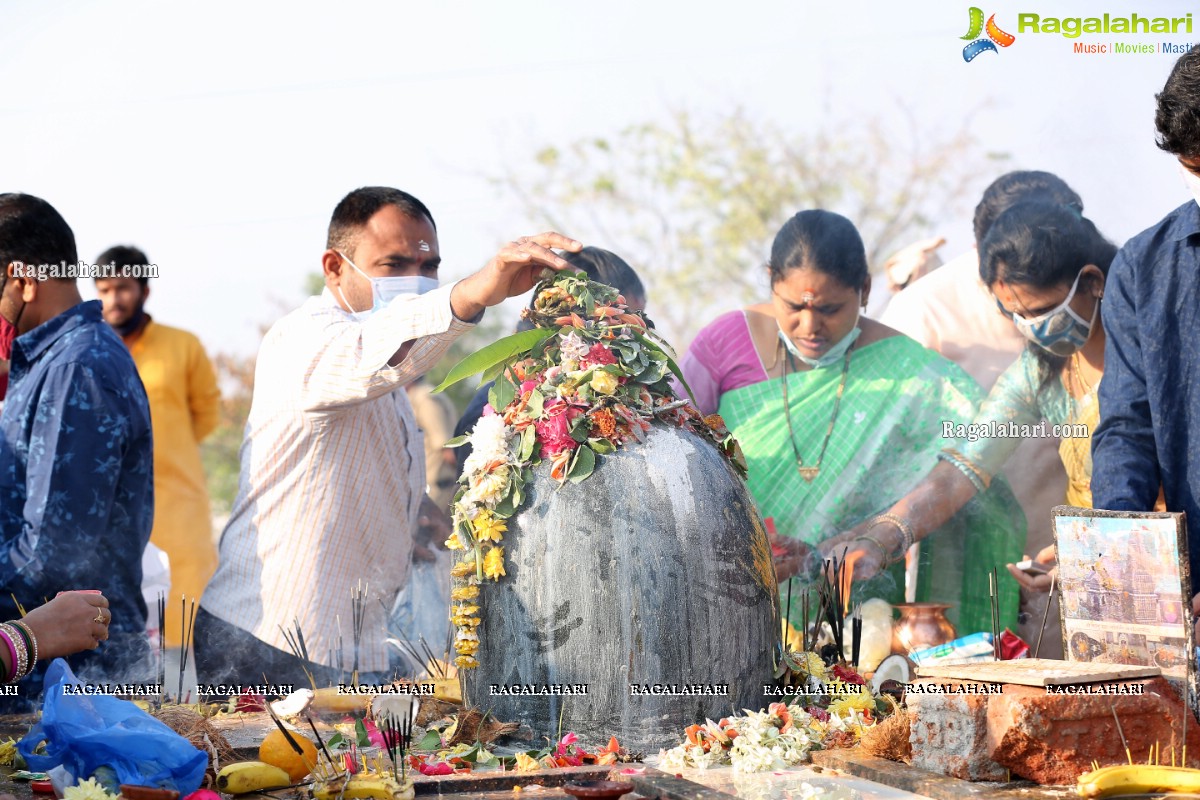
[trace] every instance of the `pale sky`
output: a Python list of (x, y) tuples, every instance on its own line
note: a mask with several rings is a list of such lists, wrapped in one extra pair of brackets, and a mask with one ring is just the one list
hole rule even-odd
[[(1089, 56), (1071, 53), (1071, 40), (1052, 34), (1019, 34), (1013, 46), (966, 63), (961, 56), (970, 3), (761, 0), (677, 2), (506, 0), (427, 3), (67, 2), (0, 0), (0, 190), (34, 193), (56, 205), (74, 229), (84, 261), (116, 242), (140, 245), (161, 270), (148, 308), (157, 320), (194, 331), (210, 349), (250, 354), (258, 348), (258, 327), (302, 301), (304, 274), (318, 270), (329, 214), (346, 191), (365, 184), (397, 185), (426, 201), (438, 221), (445, 281), (480, 267), (503, 240), (544, 229), (545, 221), (528, 219), (486, 179), (546, 145), (611, 134), (632, 123), (663, 120), (673, 107), (703, 116), (742, 106), (750, 115), (799, 131), (812, 130), (827, 112), (839, 119), (910, 109), (929, 135), (958, 128), (966, 115), (986, 150), (1011, 153), (1007, 168), (1041, 168), (1061, 175), (1083, 196), (1089, 218), (1118, 243), (1148, 226), (1189, 197), (1171, 159), (1153, 146), (1153, 101), (1176, 57), (1162, 54)], [(1179, 16), (1196, 9), (1195, 36), (1099, 36), (1077, 41), (1183, 42), (1200, 38), (1200, 8), (1178, 1), (1022, 0), (982, 9), (1013, 34), (1018, 11), (1050, 16)], [(947, 258), (970, 244), (969, 205), (928, 232), (948, 237)], [(595, 242), (620, 253), (620, 242)]]

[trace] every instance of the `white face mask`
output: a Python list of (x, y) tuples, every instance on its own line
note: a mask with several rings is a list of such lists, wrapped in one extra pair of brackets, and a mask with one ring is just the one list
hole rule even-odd
[(371, 283), (373, 296), (373, 305), (371, 309), (361, 312), (354, 310), (338, 286), (338, 293), (357, 319), (362, 320), (389, 304), (392, 300), (401, 295), (421, 295), (438, 288), (439, 280), (424, 276), (410, 276), (375, 278), (369, 276), (354, 264), (349, 258), (339, 251), (335, 251), (354, 269)]
[(796, 344), (780, 327), (779, 334), (780, 338), (790, 353), (797, 359), (814, 369), (825, 367), (841, 362), (846, 353), (858, 338), (862, 331), (857, 325), (862, 313), (856, 313), (855, 327), (841, 340), (836, 343), (823, 355), (815, 359), (802, 354)]
[(1195, 175), (1180, 162), (1179, 168), (1183, 176), (1185, 184), (1199, 206), (1200, 204), (1200, 176)]

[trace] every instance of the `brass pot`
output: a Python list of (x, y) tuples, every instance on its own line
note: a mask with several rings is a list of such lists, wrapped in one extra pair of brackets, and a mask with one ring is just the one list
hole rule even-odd
[(896, 604), (895, 608), (900, 612), (900, 618), (893, 624), (892, 653), (905, 654), (950, 642), (957, 638), (956, 631), (945, 615), (945, 611), (951, 607), (949, 604), (926, 602)]

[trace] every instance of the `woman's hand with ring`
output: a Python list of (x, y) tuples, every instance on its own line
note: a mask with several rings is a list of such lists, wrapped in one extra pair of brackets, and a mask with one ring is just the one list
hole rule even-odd
[(38, 642), (39, 658), (46, 659), (70, 655), (78, 652), (97, 648), (100, 642), (109, 638), (109, 625), (111, 618), (108, 601), (102, 594), (82, 592), (64, 592), (46, 604), (30, 611), (22, 621), (30, 628)]

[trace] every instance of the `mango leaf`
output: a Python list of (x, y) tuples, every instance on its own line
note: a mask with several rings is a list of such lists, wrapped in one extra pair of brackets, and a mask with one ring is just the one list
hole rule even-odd
[(531, 392), (529, 400), (526, 407), (526, 414), (532, 419), (540, 418), (542, 414), (544, 406), (544, 395), (536, 389)]
[(496, 516), (504, 519), (508, 519), (515, 513), (520, 501), (516, 496), (517, 492), (515, 486), (512, 486), (506, 495), (495, 507), (493, 512)]
[(682, 370), (671, 355), (665, 350), (659, 347), (644, 334), (635, 332), (635, 336), (653, 353), (659, 355), (666, 360), (667, 365), (672, 373), (676, 377), (687, 392), (690, 400), (695, 403), (694, 394), (683, 375)]
[(536, 441), (536, 432), (534, 426), (530, 425), (522, 432), (518, 454), (518, 461), (525, 462), (531, 458)]
[(488, 394), (488, 400), (494, 410), (501, 412), (516, 398), (516, 391), (511, 382), (504, 378), (500, 378), (494, 383)]
[(576, 454), (567, 478), (574, 483), (579, 483), (591, 475), (594, 470), (596, 463), (596, 456), (593, 450), (589, 447), (585, 445), (578, 448)]
[(508, 365), (508, 361), (502, 361), (483, 371), (480, 377), (480, 387), (496, 380), (503, 374)]
[(453, 438), (445, 443), (444, 447), (451, 448), (455, 448), (467, 443), (470, 439), (470, 434), (468, 433)]
[(336, 750), (347, 746), (344, 737), (339, 731), (329, 738), (325, 743), (327, 748), (331, 750)]
[(535, 329), (510, 335), (484, 347), (463, 359), (450, 370), (445, 379), (434, 391), (440, 392), (464, 379), (507, 361), (517, 355), (527, 352), (555, 334), (553, 329)]
[(421, 750), (435, 750), (441, 747), (441, 735), (435, 730), (426, 731), (426, 733), (416, 745), (416, 749)]
[(358, 747), (367, 748), (371, 746), (371, 742), (362, 719), (355, 719), (355, 730)]
[(587, 443), (596, 454), (603, 455), (615, 452), (616, 448), (611, 441), (605, 438), (589, 438)]

